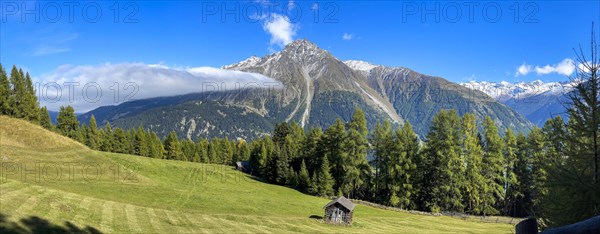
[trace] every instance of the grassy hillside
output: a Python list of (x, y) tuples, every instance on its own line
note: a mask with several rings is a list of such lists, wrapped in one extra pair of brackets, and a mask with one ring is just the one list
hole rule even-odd
[(93, 151), (73, 141), (23, 121), (0, 116), (0, 157), (2, 168), (0, 179), (0, 231), (26, 231), (31, 229), (74, 230), (131, 233), (163, 233), (174, 232), (197, 233), (223, 232), (248, 233), (316, 232), (407, 233), (511, 233), (514, 229), (512, 225), (471, 222), (448, 217), (437, 217), (382, 210), (357, 204), (354, 217), (355, 222), (352, 227), (327, 225), (310, 216), (323, 216), (322, 208), (329, 200), (302, 194), (292, 189), (259, 182), (226, 166), (170, 161)]

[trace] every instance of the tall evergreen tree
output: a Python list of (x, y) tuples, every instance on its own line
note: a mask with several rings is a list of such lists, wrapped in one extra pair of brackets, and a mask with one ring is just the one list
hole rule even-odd
[(504, 168), (503, 143), (501, 138), (498, 133), (498, 130), (493, 120), (487, 115), (483, 123), (484, 131), (484, 156), (482, 162), (482, 174), (485, 181), (485, 185), (483, 189), (484, 198), (483, 201), (483, 213), (492, 215), (500, 213), (496, 207), (501, 207), (502, 201), (504, 197), (504, 180), (503, 176)]
[(427, 138), (427, 145), (423, 151), (424, 155), (424, 170), (426, 171), (423, 177), (425, 181), (421, 185), (428, 189), (424, 191), (424, 205), (426, 209), (435, 212), (443, 210), (448, 211), (455, 211), (459, 212), (463, 211), (464, 205), (462, 204), (463, 196), (461, 189), (465, 180), (463, 179), (464, 172), (463, 163), (461, 159), (461, 143), (460, 119), (455, 110), (442, 110), (433, 119)]
[(22, 111), (25, 119), (30, 121), (34, 123), (39, 123), (40, 118), (39, 113), (39, 105), (32, 80), (28, 72), (25, 75), (25, 87), (23, 101)]
[(23, 77), (15, 65), (13, 65), (10, 75), (10, 84), (12, 85), (11, 90), (9, 97), (9, 104), (12, 108), (11, 116), (17, 118), (24, 118), (23, 109), (23, 103), (24, 103), (23, 99), (25, 96), (25, 82)]
[(329, 163), (327, 157), (323, 157), (322, 159), (322, 163), (318, 170), (317, 170), (315, 178), (313, 180), (316, 185), (317, 189), (317, 194), (315, 195), (324, 196), (330, 196), (334, 194), (333, 188), (334, 180), (329, 172)]
[(506, 192), (504, 205), (503, 210), (503, 214), (511, 214), (511, 211), (514, 206), (513, 205), (519, 195), (517, 188), (519, 182), (518, 179), (515, 168), (517, 163), (518, 157), (518, 147), (517, 138), (512, 131), (513, 130), (508, 129), (505, 134), (504, 139), (504, 160), (505, 158), (504, 166), (504, 170), (505, 182), (504, 189)]
[(554, 163), (547, 181), (548, 191), (544, 204), (543, 215), (544, 223), (553, 226), (563, 225), (592, 217), (600, 214), (600, 91), (600, 58), (598, 53), (599, 47), (597, 43), (593, 23), (590, 46), (587, 56), (581, 46), (577, 52), (577, 68), (574, 75), (571, 79), (577, 83), (573, 91), (568, 93), (567, 113), (569, 114), (568, 130), (564, 140), (565, 146), (564, 150), (565, 163)]
[(2, 65), (1, 63), (0, 65), (0, 115), (10, 115), (12, 112), (12, 108), (10, 104), (11, 94), (12, 93), (10, 83), (7, 74)]
[(333, 184), (334, 191), (340, 191), (345, 185), (344, 183), (346, 175), (345, 167), (347, 162), (347, 153), (345, 149), (346, 141), (346, 134), (344, 125), (342, 121), (338, 118), (333, 125), (332, 125), (325, 131), (323, 139), (323, 143), (324, 154), (328, 159), (329, 163), (331, 163), (331, 174), (334, 180), (334, 186)]
[(114, 137), (112, 128), (110, 122), (107, 122), (104, 129), (103, 134), (104, 134), (102, 142), (100, 149), (103, 151), (108, 152), (114, 152)]
[(129, 137), (127, 132), (120, 128), (115, 128), (113, 133), (112, 152), (118, 153), (129, 154), (131, 146)]
[(96, 120), (95, 116), (92, 114), (90, 118), (89, 123), (88, 133), (86, 145), (88, 145), (91, 149), (95, 149), (96, 150), (100, 149), (100, 138)]
[(298, 174), (298, 189), (302, 192), (307, 193), (309, 189), (309, 187), (311, 183), (307, 168), (305, 163), (303, 159), (301, 166), (300, 172)]
[(54, 130), (54, 126), (52, 123), (51, 118), (48, 111), (46, 107), (45, 106), (39, 109), (40, 121), (41, 126), (49, 130)]
[(481, 201), (486, 198), (483, 190), (486, 182), (482, 174), (482, 161), (483, 151), (481, 143), (477, 134), (476, 115), (469, 113), (462, 116), (462, 129), (464, 136), (463, 147), (463, 155), (466, 166), (465, 171), (465, 203), (467, 211), (472, 214), (480, 214), (483, 212), (484, 208)]
[(73, 107), (69, 106), (65, 107), (61, 106), (57, 118), (57, 128), (61, 134), (62, 134), (71, 138), (76, 139), (77, 131), (78, 131), (79, 123), (76, 118)]
[(139, 126), (133, 137), (133, 142), (134, 154), (137, 155), (142, 156), (146, 156), (146, 157), (150, 156), (150, 146), (147, 134), (141, 126)]
[(182, 150), (181, 143), (180, 143), (176, 134), (173, 130), (167, 136), (164, 141), (165, 151), (166, 149), (166, 159), (174, 160), (178, 160), (182, 158)]
[(393, 137), (390, 123), (386, 120), (383, 124), (377, 123), (372, 136), (372, 141), (374, 152), (375, 179), (375, 201), (380, 203), (387, 204), (389, 203), (391, 194), (392, 192), (390, 188), (391, 184), (390, 179), (389, 165), (391, 162), (391, 158), (393, 147)]
[(366, 123), (366, 119), (364, 113), (361, 109), (356, 109), (351, 120), (348, 124), (348, 129), (346, 139), (347, 139), (345, 149), (348, 154), (344, 164), (345, 174), (343, 182), (344, 186), (342, 190), (344, 194), (348, 194), (351, 198), (356, 194), (358, 189), (365, 183), (364, 176), (361, 176), (361, 169), (364, 165), (368, 165), (367, 158), (368, 141), (367, 138), (368, 131)]

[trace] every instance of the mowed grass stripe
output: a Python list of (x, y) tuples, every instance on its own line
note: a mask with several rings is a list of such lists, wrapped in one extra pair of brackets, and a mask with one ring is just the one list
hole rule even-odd
[(156, 233), (166, 233), (167, 231), (163, 226), (161, 219), (156, 215), (155, 209), (151, 208), (146, 208), (147, 218), (148, 216), (149, 223), (152, 227)]
[(104, 231), (109, 232), (113, 232), (113, 222), (114, 224), (113, 209), (114, 203), (111, 201), (104, 201), (102, 205), (102, 211), (101, 209), (102, 214), (100, 224), (101, 229)]
[(148, 209), (146, 207), (136, 206), (135, 205), (134, 210), (135, 216), (139, 226), (141, 229), (141, 233), (158, 233), (157, 228), (154, 227), (151, 221), (151, 219), (148, 213)]
[(0, 199), (1, 206), (3, 212), (10, 215), (17, 213), (15, 211), (27, 201), (30, 197), (34, 196), (37, 192), (33, 187), (28, 187), (26, 188), (20, 189), (11, 193), (7, 195), (3, 195)]
[(199, 233), (212, 233), (210, 228), (208, 227), (207, 227), (206, 223), (200, 222), (201, 219), (203, 219), (203, 217), (201, 217), (206, 215), (189, 214), (185, 214), (188, 220), (190, 220), (194, 225), (194, 231), (198, 232)]
[(248, 232), (253, 233), (267, 233), (267, 232), (263, 227), (262, 229), (260, 225), (256, 224), (254, 219), (249, 218), (249, 216), (243, 215), (237, 215), (235, 216), (236, 220), (231, 220), (238, 223), (243, 226), (241, 227), (244, 229)]
[(136, 215), (135, 208), (133, 205), (127, 204), (126, 204), (124, 208), (126, 216), (127, 221), (127, 225), (130, 227), (133, 232), (138, 233), (142, 233), (142, 229), (139, 223), (138, 224), (138, 219)]
[(91, 198), (87, 197), (83, 197), (79, 204), (79, 205), (76, 210), (77, 210), (76, 215), (74, 216), (72, 220), (74, 223), (81, 224), (85, 224), (85, 221), (89, 219), (89, 216), (91, 212), (90, 208), (91, 204)]
[(176, 219), (174, 218), (176, 217), (172, 217), (170, 212), (166, 210), (158, 210), (158, 209), (154, 212), (160, 217), (164, 217), (164, 219), (168, 232), (185, 233), (187, 233), (192, 232), (186, 228), (182, 226), (181, 222)]

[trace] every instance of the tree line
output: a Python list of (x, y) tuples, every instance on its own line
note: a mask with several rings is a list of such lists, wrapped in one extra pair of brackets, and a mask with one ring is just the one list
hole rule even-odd
[(406, 122), (396, 129), (387, 121), (380, 122), (371, 131), (367, 127), (364, 111), (357, 109), (348, 121), (337, 120), (325, 129), (315, 127), (305, 130), (294, 122), (277, 124), (272, 135), (262, 137), (250, 142), (238, 139), (217, 138), (197, 140), (179, 139), (173, 130), (163, 140), (155, 133), (140, 127), (128, 130), (112, 127), (109, 122), (103, 127), (98, 127), (94, 115), (87, 124), (79, 123), (71, 106), (60, 108), (55, 127), (45, 106), (40, 109), (30, 75), (13, 65), (9, 77), (0, 63), (0, 113), (32, 122), (76, 140), (95, 150), (144, 156), (172, 160), (233, 165), (238, 161), (249, 161), (251, 173), (267, 182), (293, 187), (304, 193), (320, 196), (342, 195), (400, 208), (436, 212), (446, 211), (482, 215), (505, 215), (517, 217), (539, 217), (544, 226), (564, 225), (600, 214), (600, 185), (598, 175), (598, 154), (600, 150), (600, 87), (596, 51), (592, 49), (592, 56), (589, 60), (581, 56), (576, 78), (580, 82), (569, 95), (568, 111), (570, 119), (566, 122), (559, 116), (548, 120), (542, 128), (533, 127), (526, 135), (508, 130), (501, 135), (495, 122), (489, 116), (480, 121), (471, 112), (461, 116), (454, 110), (442, 110), (433, 117), (427, 136), (421, 140), (414, 132), (410, 123)]

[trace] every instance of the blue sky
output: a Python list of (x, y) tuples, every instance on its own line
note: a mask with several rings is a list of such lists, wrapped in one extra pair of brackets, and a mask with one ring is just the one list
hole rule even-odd
[[(309, 39), (342, 60), (353, 59), (390, 66), (404, 66), (426, 74), (439, 76), (455, 82), (472, 80), (483, 81), (563, 81), (568, 70), (558, 64), (574, 56), (573, 48), (581, 43), (586, 49), (589, 42), (592, 21), (596, 21), (596, 29), (600, 34), (600, 5), (599, 1), (495, 2), (481, 2), (474, 5), (463, 2), (436, 1), (430, 2), (402, 1), (279, 1), (257, 1), (164, 1), (118, 2), (111, 1), (83, 2), (76, 6), (64, 2), (46, 1), (11, 2), (6, 0), (1, 3), (0, 60), (5, 66), (16, 64), (25, 68), (35, 77), (43, 76), (66, 64), (74, 66), (97, 66), (103, 64), (137, 63), (158, 64), (174, 67), (222, 66), (240, 61), (252, 55), (263, 56), (279, 49), (291, 39)], [(288, 19), (287, 23), (276, 23), (276, 19)], [(523, 72), (517, 75), (520, 65)]]

